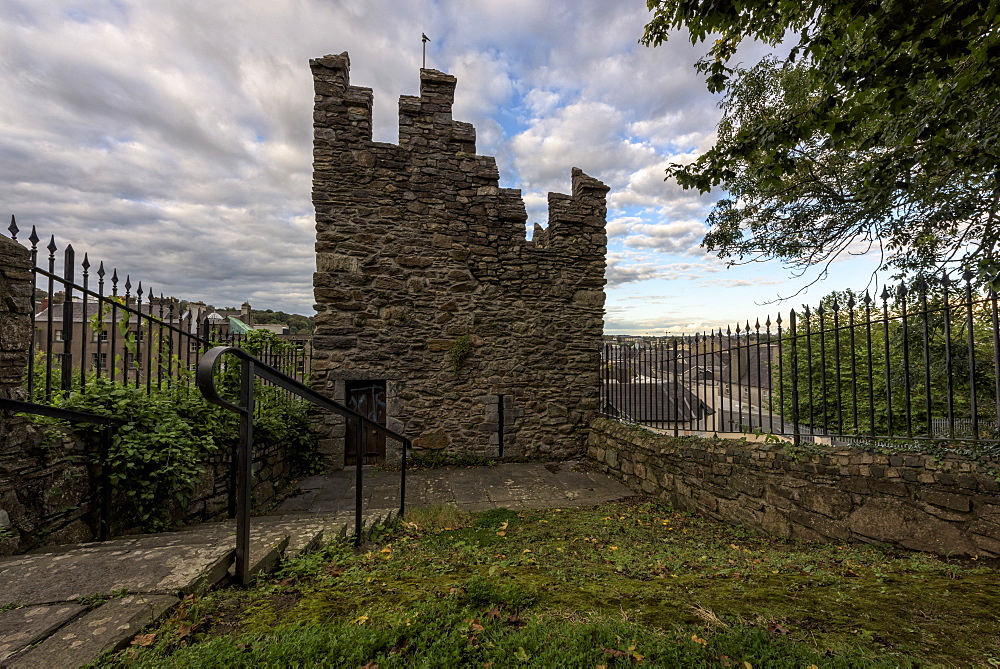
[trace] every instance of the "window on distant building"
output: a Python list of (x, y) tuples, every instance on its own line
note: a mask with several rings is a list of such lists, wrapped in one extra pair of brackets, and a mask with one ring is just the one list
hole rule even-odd
[(101, 370), (107, 370), (107, 353), (102, 352), (98, 355), (97, 353), (92, 353), (92, 367)]
[(63, 330), (59, 329), (58, 329), (54, 331), (54, 341), (57, 342), (62, 342), (64, 341)]
[(98, 331), (94, 330), (92, 336), (92, 342), (108, 342), (108, 330), (102, 330)]

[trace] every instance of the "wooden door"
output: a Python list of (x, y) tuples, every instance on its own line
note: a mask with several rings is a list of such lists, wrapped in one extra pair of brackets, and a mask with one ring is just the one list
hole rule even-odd
[[(346, 407), (383, 426), (386, 424), (386, 382), (382, 380), (369, 380), (355, 381), (347, 380), (346, 385)], [(386, 456), (386, 437), (370, 428), (362, 430), (357, 421), (348, 420), (345, 443), (345, 466), (355, 466), (359, 444), (361, 451), (363, 464), (383, 464)]]

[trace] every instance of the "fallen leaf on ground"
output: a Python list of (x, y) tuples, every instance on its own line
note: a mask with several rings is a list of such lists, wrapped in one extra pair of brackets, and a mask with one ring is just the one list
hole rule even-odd
[(132, 640), (131, 644), (142, 647), (148, 647), (155, 641), (156, 635), (155, 633), (150, 633), (148, 634), (139, 634)]
[(527, 626), (527, 622), (515, 614), (511, 614), (508, 618), (506, 622), (520, 629)]
[(789, 633), (789, 630), (785, 628), (781, 625), (777, 623), (769, 623), (767, 626), (768, 632), (774, 635), (785, 635)]

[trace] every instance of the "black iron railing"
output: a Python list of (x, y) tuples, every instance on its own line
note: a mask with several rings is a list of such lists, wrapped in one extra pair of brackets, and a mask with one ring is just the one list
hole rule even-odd
[[(296, 380), (271, 367), (239, 348), (220, 346), (211, 349), (202, 357), (197, 367), (196, 384), (207, 400), (237, 414), (240, 422), (236, 456), (236, 505), (235, 512), (237, 535), (235, 566), (236, 578), (242, 585), (249, 582), (249, 540), (251, 488), (251, 462), (252, 456), (255, 379), (277, 386), (320, 407), (334, 412), (349, 420), (356, 421), (361, 428), (355, 431), (360, 435), (371, 430), (401, 443), (401, 463), (399, 516), (405, 512), (405, 496), (407, 456), (412, 444), (410, 440), (382, 426), (336, 402), (325, 397)], [(239, 397), (236, 404), (222, 397), (216, 384), (216, 372), (222, 358), (227, 355), (237, 358), (240, 366)], [(363, 457), (356, 457), (356, 472), (355, 543), (360, 542), (363, 528), (362, 510), (363, 500)], [(362, 446), (358, 443), (356, 452), (360, 454)]]
[[(134, 285), (129, 274), (122, 281), (116, 269), (106, 270), (102, 261), (94, 271), (87, 253), (78, 263), (72, 244), (63, 248), (61, 268), (57, 268), (57, 245), (53, 236), (43, 250), (38, 247), (41, 240), (33, 226), (28, 239), (36, 287), (32, 297), (33, 325), (27, 382), (29, 399), (41, 403), (52, 403), (55, 392), (87, 391), (88, 380), (104, 378), (150, 391), (190, 379), (202, 354), (216, 343), (244, 346), (248, 335), (231, 329), (229, 320), (203, 308), (202, 303), (188, 303), (185, 309), (176, 297), (154, 296), (152, 288), (144, 288), (141, 280)], [(254, 351), (257, 356), (296, 379), (306, 379), (311, 369), (311, 344), (307, 341), (265, 345)], [(13, 217), (8, 229), (16, 242), (19, 230)]]
[(0, 398), (0, 409), (18, 413), (26, 413), (45, 416), (74, 423), (89, 423), (103, 426), (99, 446), (98, 461), (100, 469), (98, 484), (98, 493), (100, 498), (98, 524), (98, 541), (104, 541), (108, 539), (110, 531), (110, 515), (112, 503), (112, 490), (109, 457), (110, 447), (116, 431), (125, 421), (80, 411), (63, 409), (10, 399)]
[(602, 357), (601, 413), (675, 433), (755, 433), (785, 437), (792, 440), (834, 443), (923, 441), (1000, 444), (1000, 332), (997, 292), (989, 286), (975, 286), (969, 273), (958, 283), (947, 276), (925, 277), (882, 291), (877, 297), (846, 291), (829, 295), (818, 305), (764, 320), (706, 332), (660, 337), (607, 336)]

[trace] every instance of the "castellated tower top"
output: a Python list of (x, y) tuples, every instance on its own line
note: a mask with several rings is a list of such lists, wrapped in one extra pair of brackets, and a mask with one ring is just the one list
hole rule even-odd
[[(607, 185), (573, 168), (571, 194), (549, 193), (548, 225), (525, 240), (526, 211), (519, 189), (500, 188), (496, 160), (476, 154), (475, 128), (451, 117), (457, 78), (432, 69), (420, 69), (420, 95), (399, 97), (399, 144), (372, 142), (372, 90), (350, 84), (350, 57), (345, 53), (310, 60), (315, 85), (313, 202), (316, 210), (317, 271), (314, 277), (317, 317), (315, 376), (319, 387), (340, 398), (360, 380), (371, 379), (386, 383), (388, 426), (413, 437), (418, 446), (491, 455), (503, 444), (505, 457), (580, 455), (587, 421), (596, 410), (603, 320)], [(453, 362), (456, 341), (464, 342), (461, 364)], [(323, 443), (344, 445), (342, 436)]]

